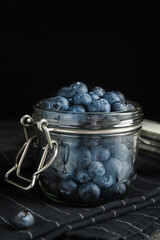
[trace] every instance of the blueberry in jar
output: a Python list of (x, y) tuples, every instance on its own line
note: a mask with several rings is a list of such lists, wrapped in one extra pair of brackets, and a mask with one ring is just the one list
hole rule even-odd
[(86, 107), (92, 103), (92, 97), (87, 93), (76, 93), (78, 94), (74, 95), (73, 102), (75, 105), (79, 105), (86, 106)]
[(85, 183), (80, 186), (78, 191), (79, 195), (82, 200), (82, 201), (87, 203), (96, 201), (99, 198), (100, 194), (100, 189), (96, 184), (92, 182), (87, 182), (89, 183)]
[(112, 176), (113, 178), (113, 183), (117, 182), (118, 180), (119, 182), (119, 177), (122, 167), (121, 162), (116, 158), (111, 157), (108, 161), (104, 162), (105, 170), (105, 176)]
[(92, 102), (90, 105), (89, 104), (87, 108), (89, 112), (110, 112), (111, 107), (110, 106), (110, 105), (106, 99), (100, 98), (102, 99)]
[(77, 183), (75, 181), (71, 180), (61, 180), (60, 185), (59, 183), (59, 187), (61, 194), (67, 195), (71, 195), (76, 189), (77, 187)]
[(85, 171), (83, 170), (79, 170), (81, 171), (78, 171), (75, 178), (78, 182), (83, 183), (85, 183), (91, 180), (91, 178), (89, 174)]
[(104, 93), (105, 95), (105, 90), (102, 88), (98, 86), (96, 86), (91, 90), (100, 97), (103, 97)]
[(93, 159), (93, 160), (100, 161), (106, 161), (110, 156), (110, 150), (108, 148), (104, 147), (101, 145), (95, 145), (97, 146), (93, 146), (91, 147), (91, 151)]
[(57, 96), (61, 96), (67, 98), (68, 99), (69, 98), (68, 95), (69, 88), (67, 87), (63, 87), (59, 89), (57, 93)]
[(103, 95), (104, 100), (105, 98), (109, 103), (110, 104), (112, 105), (114, 102), (119, 101), (120, 101), (120, 99), (118, 95), (114, 92), (113, 91), (111, 92), (105, 92), (104, 97)]
[(92, 98), (93, 101), (96, 101), (100, 99), (100, 96), (93, 92), (89, 92), (89, 94)]
[(21, 229), (25, 229), (28, 228), (33, 225), (34, 221), (34, 217), (33, 217), (32, 213), (28, 212), (30, 211), (24, 210), (26, 211), (20, 211), (15, 217), (14, 222), (17, 228)]
[(84, 169), (88, 167), (92, 161), (92, 157), (91, 152), (89, 148), (90, 147), (84, 146), (83, 145), (78, 147), (77, 148), (76, 157), (77, 161), (77, 165), (80, 169)]
[(71, 84), (68, 89), (68, 96), (69, 98), (73, 98), (74, 95), (78, 93), (88, 93), (88, 88), (86, 84), (82, 82), (76, 82), (72, 84)]
[(69, 108), (69, 104), (68, 100), (64, 97), (60, 96), (57, 96), (53, 98), (52, 103), (52, 109), (61, 110), (67, 111)]
[(128, 110), (127, 106), (124, 102), (120, 101), (115, 101), (117, 102), (114, 102), (111, 106), (112, 111), (116, 111), (114, 112), (121, 111), (127, 111)]
[(114, 91), (114, 93), (116, 93), (122, 102), (125, 102), (125, 97), (123, 93), (119, 91)]
[(103, 176), (105, 172), (105, 169), (103, 163), (98, 161), (92, 161), (88, 168), (88, 172), (91, 177), (99, 176)]
[[(113, 179), (112, 175), (107, 175), (109, 176), (96, 176), (93, 178), (93, 182), (97, 184), (100, 188), (100, 189), (103, 188), (101, 189), (106, 189), (110, 187), (113, 183)], [(103, 195), (103, 192), (102, 193)]]
[(80, 105), (74, 105), (70, 107), (69, 110), (70, 111), (76, 113), (82, 113), (86, 112), (86, 110), (84, 106)]

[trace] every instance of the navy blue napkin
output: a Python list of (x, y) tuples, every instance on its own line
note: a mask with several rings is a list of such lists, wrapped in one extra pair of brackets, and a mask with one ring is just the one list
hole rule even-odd
[[(0, 235), (0, 239), (11, 240), (25, 239), (46, 240), (57, 239), (70, 240), (74, 239), (121, 240), (142, 240), (147, 239), (160, 228), (160, 159), (149, 155), (139, 154), (138, 165), (138, 175), (132, 186), (130, 191), (126, 197), (119, 200), (106, 203), (99, 206), (89, 208), (61, 205), (52, 201), (44, 196), (38, 185), (31, 191), (23, 191), (3, 181), (4, 174), (13, 164), (13, 160), (16, 153), (14, 151), (10, 152), (4, 152), (0, 153)], [(28, 210), (34, 215), (35, 221), (34, 225), (28, 229), (24, 230), (19, 230), (14, 224), (14, 217), (20, 210)]]

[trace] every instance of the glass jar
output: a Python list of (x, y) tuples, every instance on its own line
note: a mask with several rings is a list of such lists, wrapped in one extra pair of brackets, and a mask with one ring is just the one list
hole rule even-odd
[[(89, 205), (87, 206), (95, 205), (121, 197), (126, 194), (132, 181), (136, 176), (136, 160), (138, 148), (139, 135), (142, 124), (142, 108), (136, 102), (129, 102), (136, 106), (134, 110), (123, 112), (109, 112), (111, 113), (99, 112), (74, 113), (67, 111), (58, 111), (48, 110), (46, 99), (45, 101), (39, 101), (33, 108), (32, 118), (26, 123), (23, 118), (22, 125), (26, 127), (32, 123), (33, 129), (38, 139), (38, 148), (39, 156), (35, 160), (35, 164), (38, 168), (35, 178), (35, 182), (39, 177), (39, 183), (46, 196), (56, 201), (67, 204)], [(27, 131), (25, 131), (26, 138), (28, 139)]]

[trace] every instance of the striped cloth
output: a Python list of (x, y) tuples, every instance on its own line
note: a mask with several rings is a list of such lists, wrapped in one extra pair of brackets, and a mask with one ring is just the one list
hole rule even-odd
[[(3, 181), (4, 172), (13, 165), (13, 156), (15, 156), (15, 152), (11, 151), (12, 152), (4, 152), (0, 153), (0, 176), (1, 180), (0, 189), (0, 239), (11, 240), (25, 239), (44, 240), (58, 239), (69, 240), (75, 239), (110, 240), (142, 240), (147, 239), (156, 231), (160, 229), (160, 159), (150, 156), (139, 154), (138, 177), (134, 182), (130, 192), (126, 198), (101, 205), (96, 207), (88, 208), (75, 207), (60, 205), (46, 198), (40, 190), (38, 184), (32, 191), (23, 191), (18, 189)], [(20, 210), (28, 210), (34, 215), (35, 221), (34, 225), (28, 229), (24, 230), (18, 230), (14, 224), (14, 217)]]

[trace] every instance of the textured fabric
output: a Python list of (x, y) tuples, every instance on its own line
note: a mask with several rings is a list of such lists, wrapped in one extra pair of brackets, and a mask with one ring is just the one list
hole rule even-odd
[[(0, 177), (1, 181), (0, 188), (0, 239), (15, 239), (13, 240), (22, 239), (48, 240), (55, 239), (77, 239), (118, 240), (122, 239), (133, 240), (140, 240), (147, 239), (156, 231), (160, 228), (160, 159), (150, 156), (139, 154), (138, 174), (137, 179), (135, 180), (127, 197), (120, 200), (110, 202), (96, 207), (86, 208), (67, 206), (53, 202), (45, 197), (39, 188), (38, 184), (32, 191), (23, 191), (3, 181), (4, 174), (13, 164), (15, 152), (4, 152), (0, 154)], [(18, 230), (14, 224), (14, 217), (20, 210), (28, 210), (34, 215), (35, 221), (34, 225), (28, 229), (24, 230)]]

